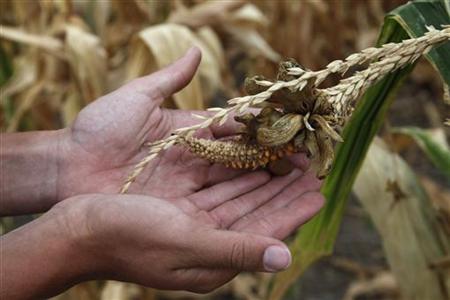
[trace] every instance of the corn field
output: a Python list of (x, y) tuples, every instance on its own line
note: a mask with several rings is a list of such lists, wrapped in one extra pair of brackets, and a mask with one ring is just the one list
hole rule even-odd
[[(161, 291), (116, 281), (93, 281), (77, 285), (52, 299), (345, 299), (417, 299), (444, 300), (450, 298), (450, 152), (448, 143), (450, 119), (450, 32), (450, 2), (446, 0), (406, 1), (400, 0), (126, 0), (1, 0), (0, 5), (0, 54), (1, 126), (3, 132), (59, 129), (69, 126), (83, 107), (135, 78), (154, 72), (172, 63), (194, 45), (202, 51), (202, 59), (198, 71), (187, 87), (164, 101), (163, 107), (187, 110), (211, 110), (217, 114), (212, 118), (199, 120), (199, 124), (179, 130), (162, 142), (149, 145), (149, 155), (124, 181), (122, 192), (126, 191), (149, 161), (176, 142), (187, 146), (197, 143), (186, 136), (198, 129), (223, 120), (233, 110), (239, 111), (271, 101), (283, 88), (295, 86), (297, 94), (306, 90), (308, 98), (317, 92), (339, 108), (339, 121), (324, 113), (315, 120), (325, 119), (324, 131), (335, 141), (319, 159), (318, 172), (325, 179), (322, 191), (328, 201), (321, 212), (287, 240), (293, 256), (293, 263), (289, 269), (276, 275), (244, 273), (213, 293), (202, 295), (185, 292)], [(31, 217), (1, 218), (1, 233), (6, 233), (28, 221)], [(339, 93), (356, 103), (352, 108), (337, 106)], [(280, 74), (280, 62), (299, 62), (289, 68), (285, 79)], [(258, 91), (250, 94), (248, 77), (253, 79)], [(414, 38), (400, 47), (390, 45)], [(386, 67), (393, 61), (382, 61), (386, 58), (397, 59), (391, 67)]]

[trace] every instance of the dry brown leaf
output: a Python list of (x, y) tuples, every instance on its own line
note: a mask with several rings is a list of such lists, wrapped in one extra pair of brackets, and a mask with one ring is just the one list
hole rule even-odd
[(113, 281), (107, 281), (101, 292), (100, 300), (124, 300), (141, 299), (141, 288), (134, 284), (127, 283), (123, 282)]
[(18, 129), (20, 122), (25, 114), (34, 104), (34, 102), (40, 98), (38, 97), (43, 90), (45, 85), (43, 80), (37, 82), (23, 94), (23, 96), (10, 121), (7, 128), (7, 132), (14, 132)]
[(266, 41), (256, 29), (264, 27), (270, 22), (268, 20), (257, 7), (251, 4), (248, 4), (239, 9), (227, 18), (227, 22), (223, 22), (222, 25), (225, 31), (233, 37), (237, 43), (248, 51), (251, 56), (261, 55), (274, 62), (277, 62), (282, 58)]
[(324, 17), (326, 17), (325, 14), (329, 12), (329, 2), (327, 2), (323, 0), (307, 0), (306, 3), (317, 12)]
[(450, 192), (439, 185), (432, 180), (428, 177), (422, 176), (420, 179), (421, 183), (429, 196), (431, 201), (432, 202), (437, 214), (438, 220), (444, 229), (446, 233), (450, 236)]
[(17, 58), (14, 63), (14, 68), (16, 71), (10, 79), (1, 88), (1, 98), (4, 99), (22, 91), (31, 85), (37, 78), (37, 68), (36, 63), (32, 62), (29, 57), (23, 56)]
[(100, 39), (96, 36), (82, 30), (76, 26), (68, 25), (66, 27), (65, 48), (73, 74), (77, 81), (81, 91), (83, 102), (88, 103), (94, 100), (104, 94), (105, 90), (107, 74), (107, 57), (105, 49), (101, 45)]
[(25, 44), (29, 46), (33, 46), (38, 47), (51, 53), (61, 58), (65, 58), (62, 52), (63, 48), (63, 43), (59, 40), (53, 37), (44, 35), (32, 34), (24, 31), (18, 28), (11, 27), (9, 26), (1, 25), (0, 36), (2, 38), (13, 41)]
[(263, 14), (259, 8), (253, 4), (248, 3), (235, 11), (226, 18), (225, 22), (231, 22), (234, 26), (243, 27), (248, 27), (257, 29), (258, 28), (263, 28), (269, 25), (269, 21), (267, 17)]
[(94, 12), (94, 19), (96, 31), (102, 41), (106, 41), (107, 25), (108, 19), (111, 14), (111, 9), (110, 2), (106, 1), (95, 1), (94, 3), (95, 7)]
[(65, 95), (61, 105), (61, 112), (63, 124), (64, 128), (65, 127), (69, 126), (75, 119), (82, 107), (79, 93), (72, 87)]
[(217, 24), (223, 22), (226, 16), (231, 12), (242, 6), (244, 2), (240, 0), (229, 0), (227, 1), (207, 1), (200, 4), (196, 5), (191, 9), (179, 9), (171, 14), (168, 19), (168, 22), (186, 25), (191, 28), (199, 28), (203, 26), (208, 26)]
[[(40, 4), (38, 1), (11, 1), (13, 6), (14, 16), (16, 17), (19, 24), (24, 25), (24, 28), (29, 29), (36, 29), (36, 26), (40, 25), (40, 20), (39, 16)], [(7, 1), (0, 1), (2, 3)]]
[(112, 5), (116, 14), (121, 23), (125, 25), (132, 24), (132, 26), (135, 26), (143, 24), (149, 21), (150, 15), (148, 8), (141, 1), (137, 0), (130, 0), (126, 1), (120, 0), (111, 0)]
[(234, 279), (229, 283), (231, 284), (230, 288), (236, 298), (241, 299), (256, 300), (260, 300), (267, 299), (267, 294), (270, 281), (273, 275), (266, 273), (241, 273)]
[(68, 290), (61, 294), (54, 297), (50, 298), (50, 300), (77, 300), (81, 299), (86, 300), (99, 300), (99, 292), (98, 283), (94, 281), (88, 281), (90, 282), (85, 282), (72, 287)]
[[(163, 24), (147, 28), (140, 32), (138, 38), (133, 43), (130, 51), (131, 55), (131, 59), (128, 66), (127, 80), (150, 73), (162, 68), (172, 63), (185, 54), (188, 49), (193, 46), (199, 47), (202, 53), (202, 60), (197, 73), (187, 87), (177, 93), (173, 96), (176, 107), (183, 109), (202, 109), (205, 107), (204, 102), (220, 84), (220, 67), (221, 63), (217, 60), (216, 56), (209, 46), (208, 46), (191, 31), (187, 27), (176, 24)], [(172, 106), (167, 101), (166, 106)], [(214, 43), (210, 41), (209, 44)]]
[(222, 47), (220, 40), (215, 32), (209, 27), (205, 26), (197, 30), (196, 33), (197, 37), (208, 47), (215, 59), (219, 64), (222, 67), (225, 63), (224, 53), (224, 49)]
[(351, 284), (342, 300), (355, 300), (365, 296), (384, 295), (383, 299), (399, 299), (399, 290), (394, 276), (389, 272), (385, 271), (379, 273), (373, 278), (366, 280), (359, 280)]
[(199, 70), (201, 85), (205, 99), (208, 99), (213, 96), (216, 91), (223, 88), (221, 75), (221, 71), (224, 70), (225, 63), (224, 50), (216, 33), (209, 27), (203, 27), (197, 30), (196, 35), (207, 50), (206, 58), (202, 49), (202, 61), (200, 65), (200, 70)]
[[(402, 158), (388, 150), (387, 146), (380, 139), (376, 139), (371, 145), (354, 185), (354, 191), (373, 221), (383, 241), (384, 249), (392, 271), (396, 278), (402, 294), (407, 299), (416, 300), (427, 299), (445, 299), (445, 290), (441, 288), (443, 283), (448, 285), (450, 277), (439, 279), (438, 274), (429, 268), (430, 262), (440, 259), (447, 253), (450, 245), (449, 237), (444, 235), (444, 229), (436, 220), (435, 211), (420, 186), (412, 171)], [(396, 188), (402, 192), (402, 198), (395, 200), (395, 193), (386, 190), (387, 181), (395, 182)]]
[(274, 50), (270, 46), (255, 29), (243, 27), (234, 26), (230, 25), (224, 25), (226, 32), (232, 35), (234, 39), (248, 51), (251, 56), (261, 55), (274, 62), (280, 62), (281, 56)]

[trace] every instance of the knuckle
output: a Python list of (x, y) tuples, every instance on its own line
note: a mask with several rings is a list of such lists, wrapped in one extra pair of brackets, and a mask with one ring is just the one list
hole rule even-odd
[(246, 250), (247, 246), (245, 241), (238, 241), (233, 243), (231, 248), (230, 261), (229, 263), (232, 268), (239, 270), (243, 270), (245, 265), (245, 260), (247, 255)]

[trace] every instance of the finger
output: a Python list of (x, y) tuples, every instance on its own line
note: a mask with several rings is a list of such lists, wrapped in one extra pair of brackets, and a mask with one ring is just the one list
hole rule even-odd
[(250, 191), (262, 185), (270, 180), (270, 176), (267, 172), (261, 171), (249, 173), (227, 181), (223, 182), (202, 190), (187, 197), (199, 210), (210, 210), (224, 202), (237, 197)]
[(238, 176), (254, 172), (254, 171), (242, 169), (235, 169), (227, 167), (221, 164), (214, 164), (210, 167), (205, 185), (205, 187), (209, 187), (222, 182), (238, 177)]
[(175, 62), (161, 70), (146, 76), (134, 80), (128, 84), (128, 87), (133, 89), (150, 97), (156, 101), (158, 105), (165, 99), (185, 87), (192, 79), (197, 69), (201, 59), (201, 53), (199, 49), (195, 47), (193, 47), (187, 51), (186, 54)]
[(288, 247), (280, 241), (272, 238), (251, 234), (231, 231), (217, 230), (208, 228), (198, 232), (193, 238), (193, 242), (196, 247), (196, 252), (199, 257), (198, 263), (200, 267), (232, 269), (238, 271), (252, 271), (275, 272), (286, 269), (291, 264), (291, 256)]
[(275, 211), (271, 214), (265, 216), (246, 224), (235, 223), (231, 228), (237, 231), (242, 231), (271, 237), (282, 240), (286, 238), (300, 226), (317, 214), (323, 206), (325, 199), (320, 193), (314, 192), (308, 192), (296, 198), (287, 205)]
[(226, 202), (210, 211), (209, 215), (218, 223), (220, 228), (227, 228), (244, 216), (249, 214), (262, 205), (274, 197), (289, 185), (303, 174), (301, 170), (296, 169), (292, 172), (285, 176), (272, 178), (269, 182), (259, 188), (236, 198), (230, 201)]
[(308, 192), (318, 192), (322, 183), (322, 181), (316, 178), (313, 173), (314, 172), (310, 171), (297, 178), (286, 187), (278, 194), (272, 199), (253, 212), (256, 218), (262, 216), (267, 215), (280, 208), (285, 206), (293, 200)]

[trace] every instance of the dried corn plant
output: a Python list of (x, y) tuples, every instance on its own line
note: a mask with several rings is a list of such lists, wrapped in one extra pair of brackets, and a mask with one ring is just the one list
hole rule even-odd
[(10, 64), (15, 73), (2, 86), (2, 107), (5, 113), (3, 128), (10, 132), (29, 128), (40, 129), (53, 129), (69, 125), (81, 108), (102, 95), (117, 88), (128, 80), (157, 70), (164, 67), (194, 45), (202, 50), (203, 58), (198, 72), (189, 86), (163, 103), (168, 107), (186, 109), (204, 109), (218, 90), (224, 89), (221, 77), (226, 71), (225, 53), (226, 47), (222, 37), (225, 30), (232, 27), (237, 35), (243, 30), (255, 37), (256, 43), (241, 45), (242, 50), (255, 45), (261, 50), (252, 53), (257, 56), (263, 56), (276, 61), (280, 57), (263, 39), (257, 31), (263, 26), (267, 26), (267, 21), (257, 7), (243, 1), (205, 2), (194, 5), (186, 5), (182, 1), (75, 1), (2, 1), (1, 28), (0, 34), (2, 59)]
[[(137, 165), (122, 187), (121, 192), (126, 192), (131, 184), (150, 161), (162, 151), (178, 143), (189, 148), (191, 152), (214, 163), (221, 163), (231, 167), (253, 169), (267, 166), (270, 161), (274, 162), (294, 152), (305, 150), (317, 160), (317, 176), (322, 179), (329, 173), (334, 156), (333, 141), (342, 142), (339, 132), (351, 115), (356, 101), (370, 86), (388, 74), (412, 63), (434, 46), (450, 39), (450, 27), (440, 30), (430, 27), (424, 36), (385, 45), (379, 48), (369, 48), (346, 58), (345, 61), (332, 61), (325, 69), (317, 71), (305, 70), (294, 61), (287, 61), (280, 64), (277, 81), (271, 81), (261, 77), (247, 78), (246, 89), (249, 95), (228, 100), (229, 108), (210, 108), (215, 114), (196, 125), (177, 129), (169, 138), (149, 144), (150, 148), (149, 154)], [(259, 115), (247, 114), (236, 116), (235, 120), (244, 124), (243, 130), (232, 140), (224, 141), (214, 141), (197, 138), (193, 136), (196, 130), (207, 127), (215, 123), (224, 124), (232, 113), (242, 113), (249, 108), (261, 108)], [(320, 84), (331, 74), (343, 75), (353, 66), (370, 62), (367, 68), (341, 80), (337, 85), (326, 88), (320, 88)]]

